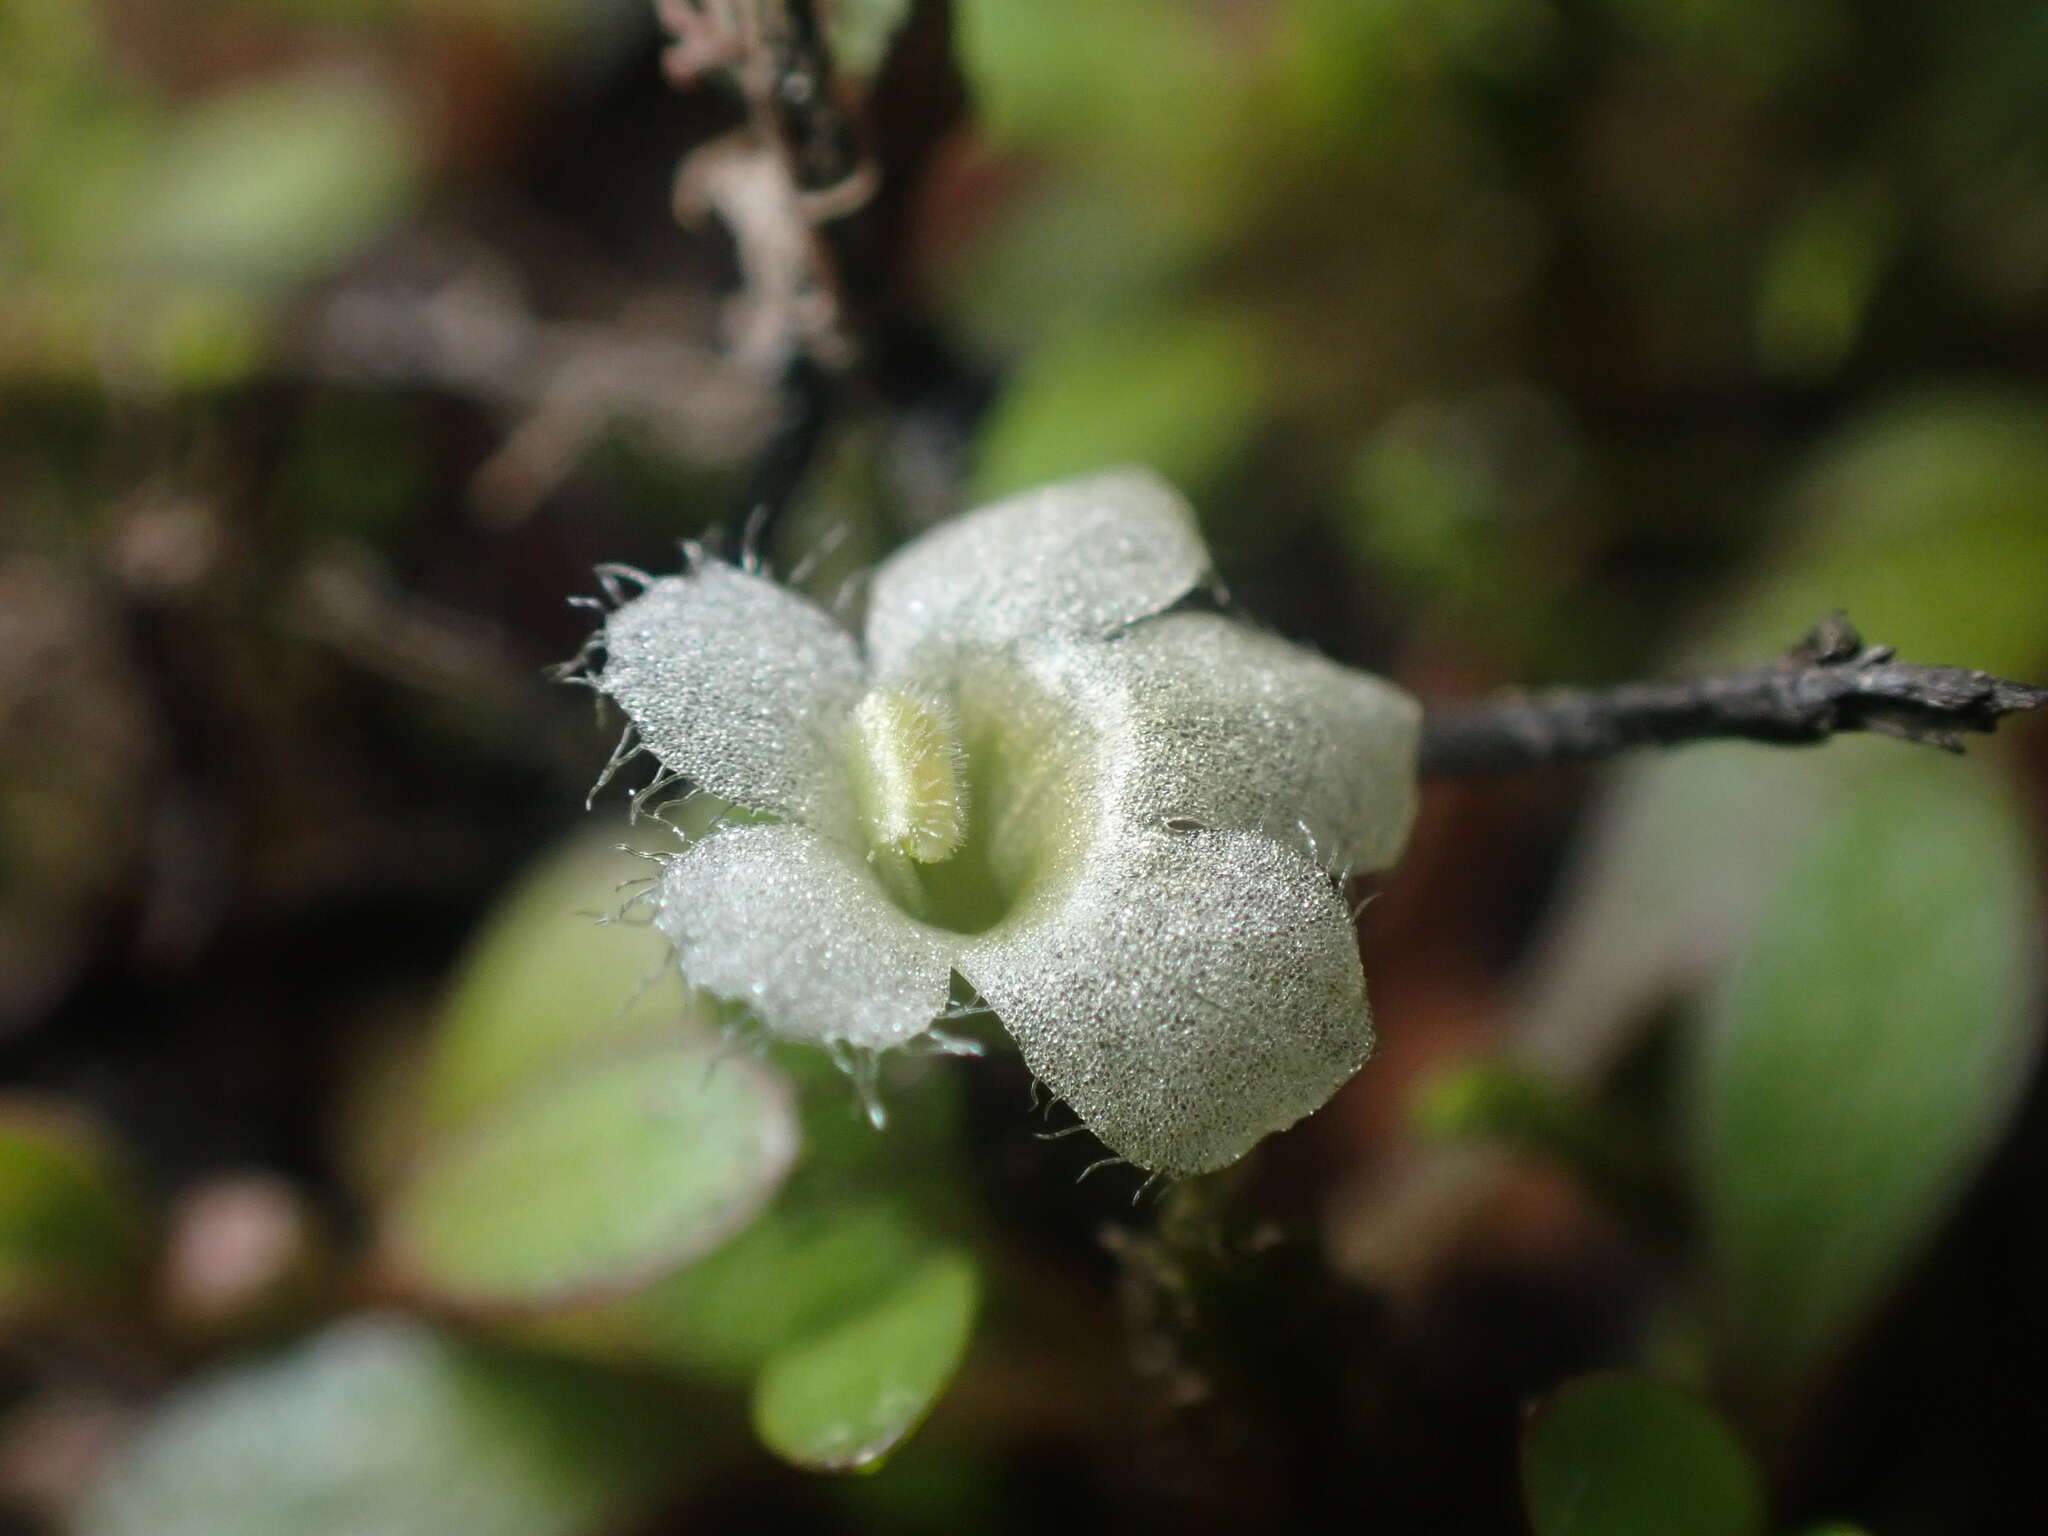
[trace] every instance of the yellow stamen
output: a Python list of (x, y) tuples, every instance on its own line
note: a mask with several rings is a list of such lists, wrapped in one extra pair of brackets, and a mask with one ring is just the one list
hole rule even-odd
[(853, 712), (857, 738), (853, 771), (870, 840), (878, 847), (897, 851), (920, 863), (943, 862), (959, 850), (965, 840), (968, 818), (968, 793), (957, 723), (943, 703), (884, 686), (868, 693)]

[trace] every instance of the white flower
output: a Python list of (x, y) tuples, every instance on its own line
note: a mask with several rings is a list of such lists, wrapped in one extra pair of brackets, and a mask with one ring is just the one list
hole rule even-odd
[(621, 705), (663, 768), (762, 818), (712, 833), (670, 860), (653, 895), (657, 919), (693, 985), (746, 1006), (768, 1032), (863, 1057), (926, 1035), (946, 1010), (954, 972), (975, 989), (1013, 1035), (1028, 1065), (1113, 1151), (1143, 1167), (1180, 1175), (1218, 1167), (1323, 1104), (1370, 1053), (1371, 1020), (1343, 876), (1391, 864), (1412, 818), (1418, 705), (1405, 693), (1213, 612), (1175, 606), (1209, 580), (1209, 559), (1185, 503), (1153, 475), (1124, 470), (1062, 483), (961, 516), (912, 543), (876, 571), (863, 640), (787, 588), (711, 559), (651, 583), (607, 617), (595, 685)]

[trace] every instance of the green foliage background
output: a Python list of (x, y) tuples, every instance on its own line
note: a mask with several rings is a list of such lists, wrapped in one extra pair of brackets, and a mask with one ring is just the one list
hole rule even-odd
[[(481, 1532), (1242, 1528), (1577, 1532), (2010, 1531), (2037, 1502), (2048, 1121), (2039, 1068), (2045, 738), (2022, 727), (1959, 764), (1873, 740), (1803, 754), (1718, 746), (1610, 770), (1433, 790), (1413, 850), (1361, 929), (1384, 1053), (1327, 1111), (1240, 1170), (1135, 1207), (1076, 1140), (1037, 1141), (1015, 1060), (896, 1062), (879, 1136), (821, 1060), (716, 1060), (728, 1019), (684, 991), (632, 915), (623, 840), (666, 846), (614, 789), (578, 818), (609, 741), (540, 672), (582, 639), (563, 601), (602, 559), (662, 564), (725, 521), (762, 443), (760, 391), (720, 361), (736, 272), (724, 237), (670, 221), (670, 175), (732, 116), (715, 92), (669, 92), (638, 0), (13, 0), (0, 11), (0, 1393), (0, 1521), (31, 1532)], [(956, 0), (953, 40), (973, 105), (916, 201), (905, 267), (922, 312), (992, 391), (843, 413), (777, 557), (844, 540), (814, 578), (820, 594), (946, 506), (1122, 459), (1154, 464), (1193, 496), (1237, 597), (1275, 627), (1439, 697), (1515, 682), (1596, 681), (1775, 652), (1834, 607), (1913, 658), (2048, 675), (2048, 14), (2026, 0), (1202, 0)], [(834, 21), (856, 75), (873, 69), (910, 6), (848, 0)], [(973, 421), (958, 485), (934, 424)]]

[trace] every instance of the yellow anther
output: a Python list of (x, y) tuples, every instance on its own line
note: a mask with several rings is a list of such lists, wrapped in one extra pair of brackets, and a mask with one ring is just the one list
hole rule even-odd
[(868, 693), (853, 712), (857, 738), (853, 770), (869, 838), (877, 847), (894, 850), (920, 863), (940, 863), (957, 852), (965, 840), (969, 811), (967, 786), (957, 724), (950, 710), (938, 701), (883, 686)]

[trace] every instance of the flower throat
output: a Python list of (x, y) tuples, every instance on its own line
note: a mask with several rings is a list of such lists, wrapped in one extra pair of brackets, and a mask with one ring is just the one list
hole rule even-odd
[(884, 685), (873, 688), (854, 709), (848, 749), (860, 823), (871, 867), (899, 905), (923, 921), (959, 932), (984, 932), (1064, 863), (1078, 776), (1058, 717), (1036, 690), (1002, 669), (985, 674), (972, 669), (942, 695)]

